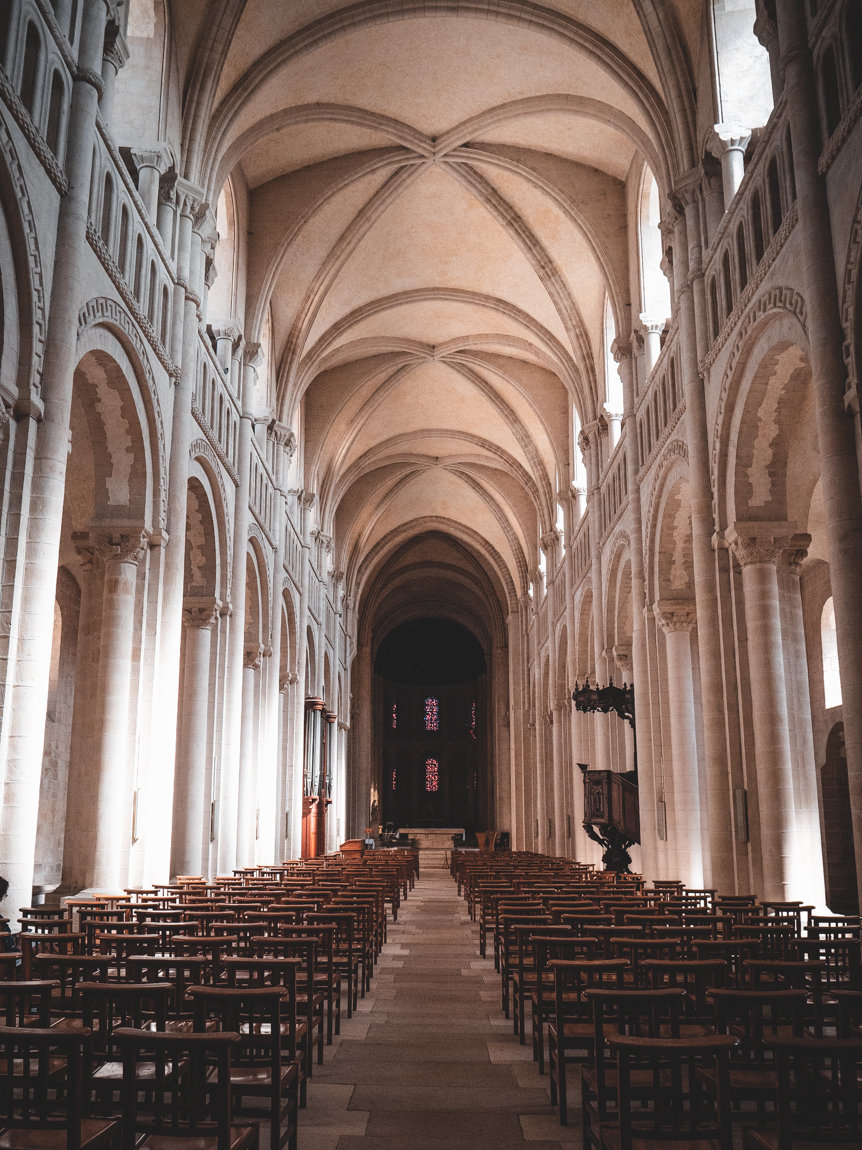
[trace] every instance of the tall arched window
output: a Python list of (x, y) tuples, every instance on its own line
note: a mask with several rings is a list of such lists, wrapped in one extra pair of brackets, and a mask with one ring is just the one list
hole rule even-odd
[(118, 265), (122, 274), (127, 277), (128, 267), (129, 223), (129, 213), (126, 205), (124, 203), (121, 208), (118, 253)]
[(24, 51), (21, 84), (19, 92), (22, 103), (30, 115), (35, 118), (35, 103), (41, 54), (41, 42), (38, 32), (34, 23), (30, 22), (27, 27)]
[(58, 160), (62, 162), (62, 158), (60, 154), (61, 146), (61, 134), (64, 100), (64, 85), (60, 74), (56, 69), (53, 73), (49, 101), (49, 109), (46, 136), (46, 141), (50, 150)]
[(744, 228), (743, 224), (740, 224), (737, 229), (736, 237), (737, 257), (739, 272), (739, 281), (740, 291), (744, 290), (748, 281), (748, 267), (746, 243)]
[(425, 788), (426, 792), (437, 792), (439, 789), (439, 765), (437, 759), (429, 758), (425, 764)]
[(838, 659), (837, 634), (834, 611), (834, 601), (831, 596), (824, 605), (821, 616), (821, 647), (825, 702), (826, 709), (842, 705), (842, 694)]
[(140, 234), (136, 238), (133, 290), (136, 298), (140, 303), (143, 288), (144, 264), (144, 247), (143, 240)]
[(724, 314), (726, 319), (733, 312), (734, 299), (732, 273), (729, 252), (725, 249), (722, 259), (722, 275), (723, 281), (725, 310)]
[(755, 264), (759, 264), (763, 257), (765, 250), (762, 210), (760, 192), (756, 189), (752, 197), (751, 212), (751, 217)]
[(160, 337), (162, 345), (167, 349), (170, 312), (170, 298), (167, 285), (163, 285), (162, 293), (161, 324)]
[(156, 269), (154, 261), (151, 261), (149, 272), (148, 293), (147, 312), (147, 316), (151, 324), (155, 323), (155, 313), (157, 284)]
[(640, 196), (639, 230), (641, 296), (641, 311), (651, 319), (656, 320), (667, 319), (671, 313), (669, 282), (662, 271), (663, 243), (660, 227), (660, 199), (658, 185), (651, 170), (647, 166), (644, 170)]
[(771, 236), (776, 234), (782, 222), (783, 214), (780, 182), (777, 158), (773, 155), (767, 167), (767, 184), (769, 207)]
[(435, 697), (429, 697), (425, 699), (424, 708), (424, 725), (426, 731), (439, 731), (439, 700)]
[(709, 286), (709, 308), (710, 320), (712, 331), (712, 340), (716, 339), (721, 327), (719, 315), (718, 292), (716, 278), (713, 276), (710, 281)]
[(849, 0), (846, 10), (845, 21), (845, 38), (851, 86), (854, 92), (862, 83), (862, 2), (858, 0)]
[(837, 69), (834, 51), (832, 47), (828, 46), (823, 53), (820, 66), (821, 88), (825, 133), (825, 142), (830, 139), (841, 118), (841, 105)]
[(113, 179), (110, 173), (106, 173), (104, 180), (101, 218), (100, 235), (104, 243), (110, 247), (111, 225), (113, 213), (113, 206), (114, 190)]

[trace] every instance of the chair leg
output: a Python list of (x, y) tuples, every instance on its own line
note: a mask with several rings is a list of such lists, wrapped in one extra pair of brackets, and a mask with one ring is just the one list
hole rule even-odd
[(560, 1121), (560, 1125), (568, 1125), (567, 1104), (567, 1091), (565, 1047), (561, 1044), (557, 1047), (558, 1094)]

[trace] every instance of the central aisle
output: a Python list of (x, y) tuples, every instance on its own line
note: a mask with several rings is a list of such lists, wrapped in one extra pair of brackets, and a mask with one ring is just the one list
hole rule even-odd
[(481, 960), (478, 953), (478, 925), (470, 922), (466, 905), (446, 869), (425, 870), (401, 908), (397, 924), (389, 923), (389, 940), (377, 965), (371, 991), (349, 1022), (343, 1015), (341, 1036), (325, 1051), (325, 1065), (314, 1069), (307, 1112), (300, 1112), (299, 1150), (444, 1150), (507, 1150), (518, 1147), (534, 1150), (558, 1150), (562, 1138), (569, 1146), (581, 1137), (579, 1123), (561, 1127), (550, 1103), (546, 1079), (539, 1076), (529, 1045), (521, 1046), (500, 1010), (500, 981), (492, 959)]

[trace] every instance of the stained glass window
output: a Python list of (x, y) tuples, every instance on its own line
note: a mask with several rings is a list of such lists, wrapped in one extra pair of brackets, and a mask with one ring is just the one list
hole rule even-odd
[(430, 758), (426, 760), (425, 769), (425, 786), (426, 792), (437, 792), (439, 789), (439, 765), (436, 759)]
[(397, 701), (393, 701), (392, 705), (391, 716), (391, 726), (393, 730), (397, 729)]
[(439, 730), (439, 707), (437, 698), (430, 697), (425, 699), (425, 729), (428, 731), (435, 731)]
[(397, 774), (397, 770), (393, 768), (392, 775), (392, 790), (394, 791), (396, 790)]
[(474, 739), (476, 738), (476, 703), (473, 701), (469, 715), (468, 722), (470, 737)]

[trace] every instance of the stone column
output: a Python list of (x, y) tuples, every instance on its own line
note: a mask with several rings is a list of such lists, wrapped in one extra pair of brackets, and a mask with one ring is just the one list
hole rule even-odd
[(115, 85), (118, 72), (129, 59), (129, 50), (126, 41), (116, 17), (111, 17), (106, 27), (101, 70), (101, 76), (104, 86), (100, 102), (100, 112), (103, 120), (110, 128), (113, 118), (113, 108)]
[(797, 837), (806, 841), (806, 849), (797, 851), (797, 871), (794, 882), (795, 896), (818, 907), (825, 906), (825, 890), (816, 771), (811, 712), (811, 701), (800, 582), (800, 576), (811, 541), (811, 535), (797, 534), (792, 537), (790, 548), (785, 554), (786, 563), (778, 568), (779, 587), (784, 607), (782, 626), (784, 636), (785, 670), (788, 687), (788, 707), (791, 719), (791, 750), (794, 767), (793, 776)]
[(686, 439), (688, 447), (692, 514), (692, 550), (698, 622), (698, 639), (706, 785), (710, 839), (704, 858), (706, 886), (725, 891), (735, 890), (734, 848), (730, 798), (730, 781), (724, 701), (724, 688), (713, 539), (715, 532), (704, 383), (698, 368), (698, 358), (706, 348), (706, 326), (699, 229), (700, 175), (694, 184), (685, 187), (685, 208), (678, 211), (673, 253), (674, 283), (678, 290), (680, 364), (686, 399)]
[(644, 365), (646, 379), (650, 375), (659, 357), (661, 350), (661, 336), (666, 323), (666, 317), (658, 318), (653, 318), (642, 312), (639, 317), (644, 337)]
[[(201, 299), (198, 291), (203, 268), (202, 237), (214, 227), (213, 216), (201, 201), (202, 191), (185, 181), (176, 180), (180, 214), (177, 263), (178, 283), (174, 293), (172, 354), (177, 358), (179, 373), (173, 395), (173, 412), (170, 444), (166, 542), (163, 568), (157, 678), (159, 724), (154, 736), (147, 776), (148, 826), (157, 826), (164, 817), (164, 796), (173, 794), (176, 745), (180, 655), (183, 631), (182, 616), (184, 598), (187, 500), (189, 465), (189, 447), (192, 437), (191, 403), (195, 384)], [(170, 867), (170, 847), (168, 835), (147, 837), (145, 848), (144, 881), (166, 881)]]
[(151, 221), (157, 224), (160, 202), (160, 184), (162, 175), (166, 173), (171, 163), (171, 154), (167, 145), (158, 145), (151, 148), (132, 149), (130, 153), (138, 172), (138, 191)]
[[(602, 684), (606, 672), (603, 652), (605, 647), (604, 634), (603, 588), (599, 522), (601, 465), (600, 452), (600, 430), (597, 421), (584, 426), (580, 434), (579, 443), (587, 469), (588, 479), (588, 502), (592, 509), (589, 527), (592, 579), (593, 640), (596, 682)], [(593, 719), (595, 741), (596, 761), (590, 764), (591, 769), (610, 769), (609, 729), (606, 715), (594, 714)]]
[(255, 738), (257, 719), (257, 673), (261, 667), (263, 647), (259, 642), (245, 643), (242, 678), (242, 708), (237, 810), (237, 866), (247, 866), (253, 864), (255, 849), (255, 828), (257, 804), (257, 768)]
[(233, 355), (233, 349), (242, 334), (238, 324), (233, 322), (213, 327), (213, 333), (216, 339), (216, 354), (224, 375), (227, 380), (231, 372), (231, 363)]
[[(620, 645), (616, 645), (612, 650), (612, 656), (615, 664), (622, 676), (623, 685), (633, 685), (633, 669), (631, 648)], [(629, 772), (635, 770), (635, 732), (628, 721), (622, 720), (623, 728), (623, 736), (625, 756), (625, 770)]]
[(554, 703), (550, 718), (553, 761), (554, 800), (553, 813), (553, 852), (560, 857), (566, 855), (566, 828), (565, 777), (564, 745), (563, 740), (564, 724), (566, 717), (563, 699), (557, 698)]
[(694, 605), (690, 602), (660, 601), (654, 604), (654, 613), (665, 637), (668, 686), (668, 709), (672, 757), (672, 785), (668, 805), (669, 838), (673, 834), (673, 852), (676, 857), (677, 877), (694, 889), (703, 888), (703, 857), (691, 645), (691, 633), (695, 625), (696, 615)]
[(845, 407), (852, 397), (845, 394), (846, 370), (843, 358), (844, 333), (841, 322), (826, 183), (817, 170), (821, 147), (817, 94), (804, 10), (800, 0), (785, 0), (777, 7), (779, 43), (792, 131), (792, 144), (803, 267), (803, 282), (822, 483), (827, 518), (826, 533), (835, 613), (843, 705), (848, 776), (858, 883), (862, 894), (862, 626), (862, 578), (862, 501), (853, 417)]
[(32, 465), (31, 506), (39, 511), (28, 520), (17, 642), (10, 650), (12, 682), (4, 722), (8, 732), (0, 824), (0, 872), (10, 882), (9, 891), (0, 911), (14, 923), (19, 916), (19, 907), (30, 906), (54, 616), (54, 606), (68, 453), (70, 413), (77, 351), (77, 321), (86, 281), (84, 269), (91, 257), (86, 232), (97, 105), (102, 85), (100, 71), (108, 6), (105, 0), (84, 0), (77, 67), (73, 83), (69, 115), (66, 158), (69, 192), (60, 199), (48, 323), (46, 332), (41, 393), (21, 398), (15, 410), (23, 418), (40, 419)]
[[(641, 465), (635, 417), (635, 389), (634, 366), (631, 346), (619, 338), (614, 342), (613, 350), (622, 383), (625, 415), (627, 492), (628, 502), (627, 524), (630, 542), (632, 615), (632, 643), (630, 655), (614, 650), (614, 656), (628, 682), (634, 685), (636, 716), (634, 733), (627, 723), (627, 740), (633, 734), (636, 739), (640, 802), (646, 815), (641, 824), (641, 845), (644, 871), (648, 878), (657, 876), (657, 851), (655, 778), (652, 737), (647, 639), (644, 616), (645, 604), (645, 587), (641, 498), (638, 474)], [(647, 320), (641, 316), (648, 337), (660, 345), (658, 321)], [(651, 328), (658, 328), (658, 332), (651, 336)]]
[(741, 567), (747, 632), (758, 800), (761, 813), (761, 833), (764, 898), (783, 901), (793, 898), (792, 880), (796, 847), (793, 777), (777, 571), (777, 565), (795, 530), (795, 523), (737, 523), (726, 533)]
[(202, 844), (203, 844), (207, 765), (209, 757), (209, 701), (211, 638), (221, 605), (219, 599), (191, 597), (185, 600), (183, 614), (185, 644), (181, 709), (174, 783), (173, 831), (171, 874), (199, 875), (203, 873)]
[(231, 559), (231, 582), (233, 606), (227, 650), (227, 681), (226, 685), (222, 769), (219, 791), (220, 801), (220, 817), (218, 859), (219, 874), (230, 874), (237, 864), (238, 807), (239, 803), (241, 744), (246, 686), (245, 681), (245, 609), (246, 557), (248, 544), (252, 421), (252, 400), (257, 367), (260, 362), (260, 344), (246, 344), (237, 450), (238, 484), (236, 490), (234, 509), (233, 552)]
[(491, 678), (488, 702), (488, 740), (489, 770), (494, 773), (494, 830), (509, 830), (511, 843), (514, 831), (514, 822), (509, 713), (508, 682), (508, 648), (495, 643), (492, 652)]
[(123, 885), (122, 854), (130, 836), (129, 820), (131, 776), (129, 760), (129, 707), (132, 651), (135, 627), (135, 598), (138, 562), (146, 554), (147, 533), (138, 532), (131, 534), (97, 534), (94, 541), (104, 566), (100, 653), (96, 710), (100, 725), (93, 768), (95, 787), (94, 802), (95, 832), (92, 844), (92, 870), (87, 884), (98, 889), (121, 890)]
[(751, 138), (750, 129), (737, 125), (715, 124), (711, 150), (721, 164), (723, 192), (725, 211), (729, 210), (730, 205), (741, 183), (745, 173), (744, 154)]

